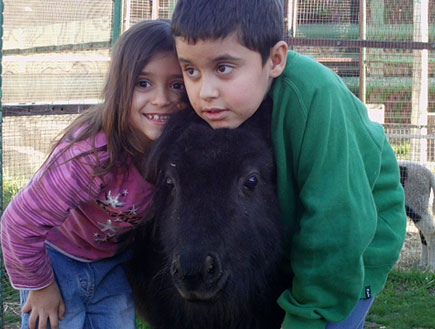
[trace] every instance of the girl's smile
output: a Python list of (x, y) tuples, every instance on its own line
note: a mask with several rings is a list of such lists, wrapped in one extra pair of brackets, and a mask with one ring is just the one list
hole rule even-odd
[(152, 121), (157, 124), (160, 124), (165, 125), (169, 119), (170, 118), (170, 114), (169, 114), (150, 113), (146, 114), (145, 113), (145, 117), (149, 120)]
[(185, 90), (181, 70), (176, 55), (171, 52), (156, 54), (144, 67), (138, 77), (135, 85), (129, 119), (132, 126), (143, 133), (147, 137), (152, 141), (159, 137), (171, 114), (178, 110), (182, 109), (185, 105), (182, 99), (185, 94)]

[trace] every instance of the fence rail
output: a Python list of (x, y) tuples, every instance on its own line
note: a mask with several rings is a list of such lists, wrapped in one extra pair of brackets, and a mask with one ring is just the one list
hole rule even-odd
[(400, 49), (421, 50), (425, 49), (430, 50), (435, 50), (435, 42), (424, 42), (408, 41), (386, 40), (368, 40), (358, 39), (336, 38), (300, 38), (287, 37), (287, 43), (291, 46), (301, 46), (324, 47), (337, 47), (360, 48), (379, 48), (383, 49), (387, 48), (394, 49)]

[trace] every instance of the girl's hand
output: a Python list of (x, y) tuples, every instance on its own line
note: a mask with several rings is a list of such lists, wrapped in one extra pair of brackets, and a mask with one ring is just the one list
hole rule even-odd
[[(65, 306), (59, 289), (57, 284), (54, 280), (49, 286), (39, 290), (31, 290), (25, 303), (22, 310), (25, 313), (30, 312), (29, 323), (29, 329), (47, 329), (48, 320), (52, 329), (58, 329), (59, 325), (58, 321), (62, 319), (65, 312)], [(38, 328), (36, 328), (36, 324), (39, 319)]]

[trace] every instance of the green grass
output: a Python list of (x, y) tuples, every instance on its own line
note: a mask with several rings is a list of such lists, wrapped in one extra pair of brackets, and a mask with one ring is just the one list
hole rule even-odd
[(374, 303), (366, 319), (366, 328), (412, 329), (416, 328), (421, 329), (425, 328), (430, 329), (435, 328), (435, 273), (427, 272), (416, 270), (402, 271), (395, 268), (390, 274), (384, 289), (376, 298)]

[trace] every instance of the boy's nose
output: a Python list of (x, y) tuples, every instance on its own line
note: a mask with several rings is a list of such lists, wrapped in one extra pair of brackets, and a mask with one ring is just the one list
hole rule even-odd
[(202, 82), (199, 95), (201, 99), (206, 100), (208, 100), (213, 99), (218, 97), (218, 90), (212, 79), (203, 78)]

